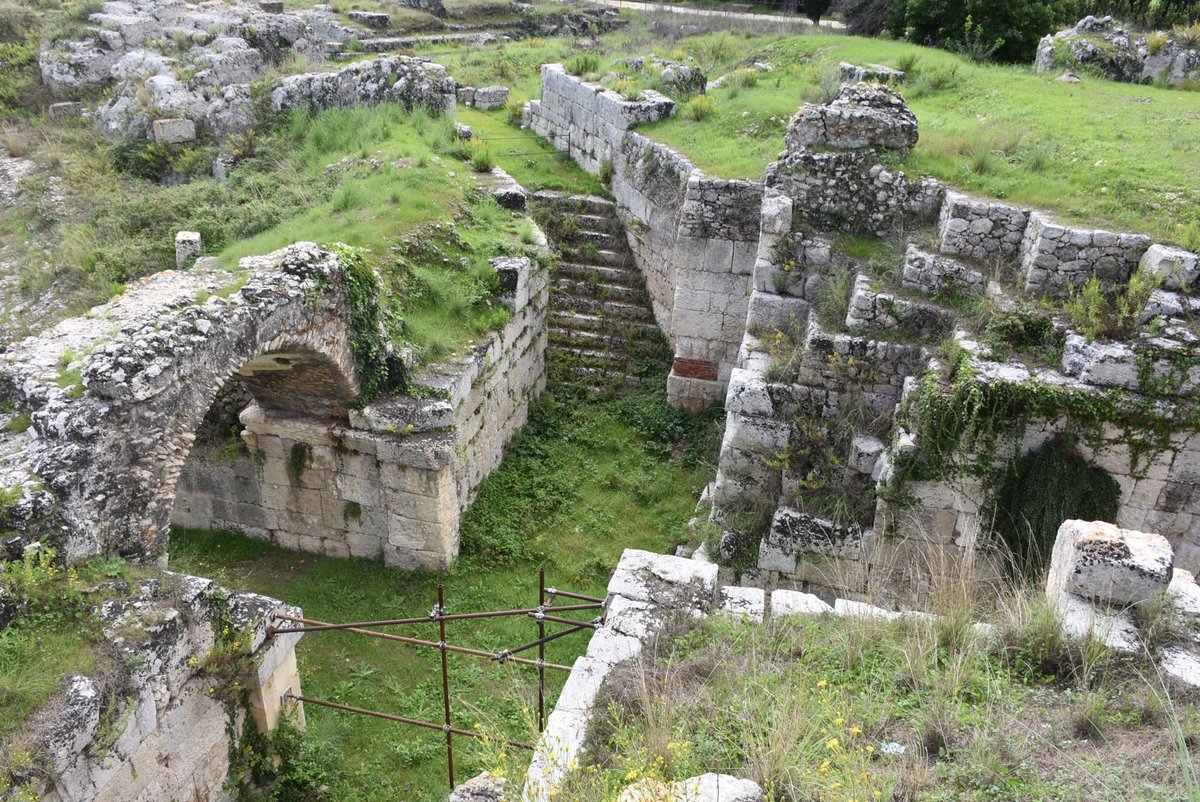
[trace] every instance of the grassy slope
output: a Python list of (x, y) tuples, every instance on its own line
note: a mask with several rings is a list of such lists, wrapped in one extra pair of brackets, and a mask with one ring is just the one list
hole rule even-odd
[[(677, 118), (642, 128), (643, 133), (677, 147), (706, 171), (722, 177), (757, 178), (782, 148), (783, 124), (816, 87), (826, 64), (840, 62), (893, 64), (907, 54), (918, 55), (916, 82), (940, 70), (958, 69), (955, 85), (941, 90), (905, 90), (923, 131), (920, 144), (904, 165), (910, 173), (934, 175), (964, 189), (1056, 211), (1069, 218), (1148, 234), (1194, 247), (1200, 242), (1200, 95), (1118, 83), (1088, 77), (1078, 85), (1061, 83), (1023, 68), (976, 65), (950, 53), (891, 41), (831, 35), (809, 35), (768, 43), (719, 35), (679, 41), (678, 49), (724, 71), (742, 59), (770, 61), (778, 70), (751, 89), (716, 91), (717, 112), (698, 124)], [(972, 168), (979, 150), (995, 152), (982, 171)], [(1048, 159), (1040, 171), (1031, 166), (1041, 157)], [(760, 136), (743, 134), (756, 123)]]
[[(693, 459), (667, 459), (684, 435), (701, 442), (709, 430), (706, 419), (691, 419), (666, 407), (661, 389), (628, 400), (581, 407), (569, 399), (542, 399), (526, 429), (516, 437), (501, 468), (486, 480), (463, 525), (464, 553), (446, 577), (395, 571), (378, 564), (288, 552), (230, 534), (177, 532), (171, 542), (171, 569), (212, 576), (229, 585), (269, 594), (302, 606), (309, 617), (338, 621), (422, 615), (434, 605), (437, 582), (444, 582), (451, 612), (524, 607), (536, 602), (538, 566), (545, 566), (550, 585), (601, 596), (609, 573), (624, 547), (664, 550), (679, 536), (711, 468)], [(437, 653), (338, 632), (307, 636), (298, 647), (304, 690), (310, 696), (437, 721), (441, 716)], [(357, 717), (311, 706), (306, 712), (312, 735), (333, 747), (345, 762), (345, 778), (334, 787), (335, 798), (362, 800), (445, 800), (444, 751), (440, 735), (380, 720)], [(456, 723), (526, 739), (531, 737), (530, 712), (536, 712), (536, 672), (463, 656), (450, 657)], [(449, 625), (450, 642), (497, 650), (534, 639), (537, 627), (526, 618), (510, 618)], [(586, 648), (586, 636), (565, 638), (547, 646), (548, 660), (568, 664)], [(458, 744), (459, 778), (478, 772), (481, 758), (475, 744)], [(433, 626), (407, 627), (416, 637), (435, 637)], [(564, 678), (550, 671), (553, 697)]]

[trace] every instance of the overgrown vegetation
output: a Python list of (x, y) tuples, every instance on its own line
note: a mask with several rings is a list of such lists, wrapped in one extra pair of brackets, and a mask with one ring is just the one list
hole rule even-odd
[(894, 621), (812, 616), (773, 620), (762, 626), (719, 617), (669, 627), (638, 661), (617, 670), (603, 693), (583, 762), (560, 789), (560, 796), (581, 802), (609, 801), (635, 780), (650, 794), (665, 783), (716, 769), (761, 783), (768, 798), (782, 802), (873, 800), (1054, 800), (1151, 800), (1191, 798), (1196, 789), (1188, 744), (1194, 735), (1195, 699), (1164, 685), (1144, 662), (1118, 657), (1094, 641), (1078, 641), (1063, 635), (1056, 613), (1038, 592), (1031, 590), (1008, 595), (990, 619), (993, 631), (974, 628), (965, 599), (957, 599), (941, 619), (906, 618)]
[(994, 530), (1005, 544), (1011, 569), (1019, 576), (1034, 582), (1044, 574), (1060, 526), (1064, 520), (1101, 521), (1115, 522), (1120, 500), (1120, 487), (1114, 479), (1079, 455), (1066, 437), (1056, 436), (1039, 448), (1013, 461), (1007, 468), (994, 497), (990, 518)]

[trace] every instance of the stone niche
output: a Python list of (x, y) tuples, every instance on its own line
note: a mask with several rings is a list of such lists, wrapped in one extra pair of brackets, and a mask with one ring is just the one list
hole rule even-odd
[(333, 556), (381, 559), (390, 567), (446, 570), (459, 549), (459, 519), (483, 479), (499, 465), (506, 444), (527, 419), (530, 400), (544, 389), (548, 269), (525, 257), (496, 260), (512, 316), (504, 328), (469, 348), (463, 357), (430, 366), (413, 377), (415, 394), (380, 399), (340, 422), (252, 404), (240, 411), (240, 438), (200, 437), (179, 478), (172, 523), (186, 527), (235, 530), (290, 548)]

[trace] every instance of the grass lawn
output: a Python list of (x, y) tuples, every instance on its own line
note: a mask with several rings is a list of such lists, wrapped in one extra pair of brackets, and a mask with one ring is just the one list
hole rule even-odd
[[(664, 550), (680, 539), (699, 490), (712, 473), (713, 417), (692, 417), (668, 408), (661, 388), (607, 403), (587, 405), (553, 395), (539, 400), (529, 425), (513, 440), (502, 466), (484, 482), (463, 523), (463, 553), (447, 576), (396, 571), (371, 562), (333, 559), (283, 550), (233, 534), (177, 531), (171, 538), (171, 569), (212, 577), (231, 587), (251, 589), (301, 605), (309, 617), (333, 621), (424, 615), (434, 606), (437, 583), (444, 582), (451, 613), (536, 605), (538, 566), (545, 566), (550, 585), (599, 596), (624, 547)], [(322, 778), (331, 791), (320, 799), (443, 801), (446, 795), (444, 746), (441, 734), (311, 706), (306, 711), (312, 739), (331, 748), (343, 770)], [(304, 637), (298, 649), (304, 693), (313, 697), (435, 721), (442, 716), (437, 652), (344, 633), (321, 633)], [(536, 711), (536, 671), (465, 656), (450, 656), (456, 724), (470, 728), (479, 723), (486, 732), (529, 740)], [(537, 627), (527, 618), (506, 618), (447, 625), (451, 642), (495, 651), (535, 639)], [(459, 780), (474, 776), (489, 753), (460, 738), (456, 748)], [(587, 648), (586, 634), (548, 644), (548, 660), (569, 664)], [(415, 636), (436, 639), (436, 626), (417, 626), (405, 630)], [(553, 698), (564, 678), (550, 671)]]
[[(675, 38), (654, 33), (646, 16), (626, 11), (629, 26), (599, 38), (600, 67), (589, 78), (627, 72), (623, 60), (652, 53), (673, 60), (695, 59), (712, 79), (764, 60), (776, 69), (712, 92), (716, 111), (698, 123), (681, 116), (639, 128), (644, 134), (675, 147), (710, 174), (721, 177), (758, 179), (782, 149), (787, 122), (804, 101), (816, 101), (836, 87), (829, 69), (839, 61), (907, 67), (912, 79), (903, 91), (921, 125), (921, 143), (900, 167), (910, 173), (936, 176), (961, 189), (1053, 211), (1069, 221), (1139, 232), (1195, 249), (1200, 242), (1200, 94), (1112, 82), (1087, 75), (1081, 84), (1065, 84), (1033, 73), (1031, 68), (975, 64), (957, 55), (901, 42), (827, 34), (749, 36), (725, 32)], [(437, 48), (427, 54), (442, 61), (461, 82), (477, 86), (500, 82), (512, 87), (515, 98), (537, 97), (541, 63), (568, 62), (582, 51), (561, 40), (536, 39), (485, 47)]]
[(766, 42), (716, 35), (678, 42), (683, 52), (727, 71), (741, 61), (767, 61), (777, 68), (752, 87), (734, 87), (713, 91), (716, 113), (696, 124), (680, 117), (643, 127), (642, 133), (678, 148), (708, 172), (722, 177), (757, 178), (780, 151), (786, 123), (802, 102), (819, 98), (826, 69), (839, 61), (907, 66), (913, 77), (904, 92), (921, 126), (921, 143), (902, 165), (908, 173), (936, 176), (962, 189), (1054, 211), (1071, 220), (1144, 233), (1195, 248), (1200, 242), (1200, 94), (1112, 82), (1087, 76), (1081, 84), (1065, 84), (1026, 68), (975, 64), (951, 53), (892, 41), (833, 35), (807, 35)]

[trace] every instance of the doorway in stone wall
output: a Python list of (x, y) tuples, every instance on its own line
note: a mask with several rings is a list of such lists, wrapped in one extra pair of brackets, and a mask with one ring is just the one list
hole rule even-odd
[(1120, 486), (1108, 473), (1087, 461), (1075, 448), (1073, 438), (1068, 435), (1057, 435), (1039, 447), (1014, 460), (1004, 471), (993, 496), (992, 515), (995, 531), (1008, 551), (1010, 572), (1016, 578), (1039, 579), (1048, 563), (1059, 526), (1066, 519), (1114, 521), (1119, 507)]

